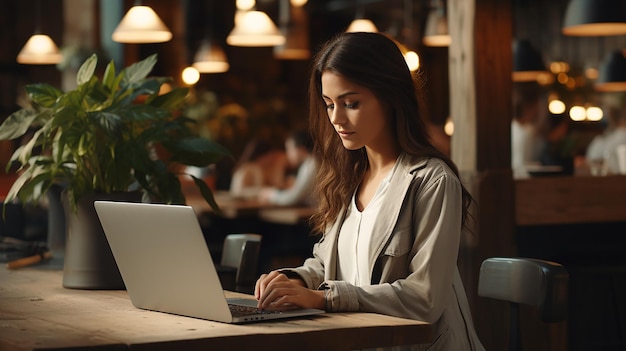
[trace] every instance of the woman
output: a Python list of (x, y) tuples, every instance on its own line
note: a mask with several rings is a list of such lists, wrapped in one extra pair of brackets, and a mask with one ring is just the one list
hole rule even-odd
[(317, 195), (318, 211), (312, 218), (314, 228), (324, 234), (314, 248), (313, 257), (306, 260), (301, 267), (275, 271), (262, 275), (257, 282), (255, 292), (260, 308), (274, 309), (299, 308), (321, 308), (327, 311), (359, 311), (379, 313), (431, 322), (434, 326), (434, 339), (431, 345), (413, 345), (412, 350), (483, 350), (475, 333), (465, 293), (456, 264), (461, 232), (469, 216), (468, 212), (472, 199), (459, 180), (455, 165), (431, 144), (421, 114), (415, 83), (398, 46), (382, 34), (368, 33), (344, 33), (329, 41), (316, 56), (309, 89), (311, 128), (315, 143), (315, 154), (318, 159)]

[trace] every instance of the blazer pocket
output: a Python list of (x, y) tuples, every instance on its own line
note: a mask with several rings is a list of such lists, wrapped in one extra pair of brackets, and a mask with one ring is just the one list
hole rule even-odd
[(405, 228), (400, 228), (393, 231), (393, 234), (387, 244), (383, 252), (383, 256), (399, 257), (405, 255), (410, 251), (413, 244), (412, 236), (410, 232), (410, 228), (408, 226)]

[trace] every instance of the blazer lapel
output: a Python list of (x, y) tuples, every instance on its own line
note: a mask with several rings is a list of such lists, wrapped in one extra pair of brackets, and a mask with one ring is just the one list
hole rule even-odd
[(390, 181), (389, 187), (382, 206), (373, 229), (369, 255), (369, 262), (371, 262), (371, 269), (373, 269), (374, 264), (386, 246), (390, 238), (399, 216), (401, 210), (409, 187), (415, 178), (414, 171), (425, 166), (427, 162), (427, 158), (418, 159), (403, 153), (398, 160), (399, 164)]

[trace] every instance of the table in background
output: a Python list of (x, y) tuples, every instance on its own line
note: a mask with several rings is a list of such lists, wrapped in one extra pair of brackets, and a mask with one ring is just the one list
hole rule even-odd
[[(253, 348), (257, 350), (347, 350), (432, 341), (432, 328), (430, 324), (417, 321), (367, 313), (332, 313), (299, 319), (238, 325), (234, 325), (138, 309), (132, 306), (126, 291), (80, 290), (62, 288), (62, 271), (31, 268), (9, 271), (4, 266), (0, 270), (0, 350), (47, 350), (73, 348), (107, 350), (145, 349), (150, 350), (236, 350)], [(236, 295), (227, 291), (227, 296)]]
[[(227, 191), (215, 191), (213, 194), (216, 201), (220, 208), (222, 217), (229, 219), (245, 219), (254, 218), (273, 223), (289, 225), (297, 224), (308, 219), (314, 213), (314, 208), (307, 206), (282, 206), (263, 203), (254, 198), (246, 198), (234, 197)], [(213, 213), (212, 209), (202, 197), (198, 193), (190, 192), (186, 194), (186, 201), (189, 206), (193, 207), (198, 215), (206, 213)]]

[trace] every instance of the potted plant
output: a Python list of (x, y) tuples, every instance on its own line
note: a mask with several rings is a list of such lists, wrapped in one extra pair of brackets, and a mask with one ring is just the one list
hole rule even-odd
[[(64, 286), (70, 247), (69, 241), (85, 233), (72, 233), (70, 216), (83, 221), (89, 211), (94, 218), (93, 200), (102, 196), (106, 198), (135, 191), (141, 193), (142, 201), (175, 204), (185, 204), (180, 178), (183, 165), (206, 167), (229, 155), (228, 150), (211, 140), (198, 136), (194, 131), (193, 122), (179, 113), (186, 103), (189, 89), (178, 87), (164, 93), (159, 92), (171, 79), (166, 77), (148, 77), (157, 61), (156, 54), (116, 72), (114, 62), (108, 63), (101, 79), (96, 76), (97, 57), (94, 53), (77, 71), (77, 88), (66, 92), (44, 83), (29, 85), (25, 88), (33, 104), (10, 115), (0, 126), (0, 141), (19, 138), (33, 130), (32, 137), (14, 152), (7, 168), (17, 164), (19, 176), (9, 191), (5, 203), (18, 199), (23, 203), (38, 201), (53, 186), (62, 185), (67, 199), (66, 214), (68, 221), (68, 245), (65, 256)], [(203, 197), (214, 209), (219, 210), (210, 188), (202, 179), (190, 175)], [(81, 202), (86, 202), (86, 212), (81, 212)], [(88, 227), (81, 223), (81, 231)]]

